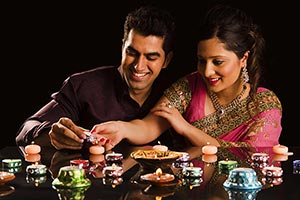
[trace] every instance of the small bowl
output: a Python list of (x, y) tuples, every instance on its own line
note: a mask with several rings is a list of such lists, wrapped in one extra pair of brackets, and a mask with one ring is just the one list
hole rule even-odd
[(256, 189), (260, 189), (262, 188), (262, 184), (258, 181), (256, 173), (254, 169), (252, 168), (240, 167), (232, 169), (229, 173), (229, 175), (225, 182), (224, 181), (223, 185), (225, 188), (234, 189), (251, 189), (249, 190)]

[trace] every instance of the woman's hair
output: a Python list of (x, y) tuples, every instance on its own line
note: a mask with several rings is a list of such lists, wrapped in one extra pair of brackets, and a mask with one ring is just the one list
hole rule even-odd
[(245, 52), (249, 51), (249, 56), (247, 62), (247, 68), (249, 75), (249, 82), (251, 85), (250, 96), (253, 97), (256, 93), (257, 89), (260, 79), (263, 62), (265, 47), (265, 41), (258, 29), (258, 26), (254, 23), (252, 18), (248, 16), (245, 12), (237, 8), (232, 7), (227, 5), (222, 5), (218, 4), (211, 8), (205, 16), (202, 24), (199, 31), (198, 41), (206, 40), (211, 38), (216, 37), (222, 42), (224, 43), (226, 49), (235, 53), (240, 60), (244, 56)]
[(124, 25), (124, 32), (123, 41), (126, 41), (129, 33), (132, 29), (136, 31), (140, 34), (144, 36), (154, 35), (155, 36), (162, 37), (164, 40), (163, 47), (163, 51), (164, 49), (166, 55), (173, 50), (174, 46), (175, 36), (175, 22), (173, 17), (169, 11), (161, 9), (161, 8), (150, 5), (146, 6), (143, 6), (129, 13), (126, 18)]

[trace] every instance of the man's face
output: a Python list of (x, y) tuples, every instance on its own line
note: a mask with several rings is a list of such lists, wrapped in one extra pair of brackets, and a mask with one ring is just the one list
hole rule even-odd
[(138, 93), (149, 92), (154, 81), (160, 73), (161, 69), (166, 67), (165, 58), (166, 58), (165, 53), (163, 49), (163, 38), (155, 36), (143, 36), (133, 30), (131, 30), (126, 41), (124, 41), (122, 51), (122, 57), (121, 66), (124, 77), (129, 87), (130, 93)]

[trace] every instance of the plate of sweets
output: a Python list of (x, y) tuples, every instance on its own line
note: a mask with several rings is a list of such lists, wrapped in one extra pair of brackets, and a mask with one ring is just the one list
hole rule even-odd
[(170, 151), (171, 150), (165, 151), (158, 150), (152, 149), (148, 149), (150, 150), (139, 150), (133, 151), (130, 155), (130, 157), (137, 161), (141, 166), (150, 170), (154, 171), (158, 168), (164, 169), (169, 168), (172, 164), (177, 159), (182, 156), (182, 152)]

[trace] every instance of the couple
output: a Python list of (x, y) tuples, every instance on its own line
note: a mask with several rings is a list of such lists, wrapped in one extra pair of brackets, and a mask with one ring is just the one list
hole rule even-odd
[(256, 24), (242, 10), (224, 5), (217, 5), (210, 9), (204, 19), (198, 32), (197, 57), (197, 70), (181, 78), (171, 85), (161, 83), (160, 72), (171, 62), (175, 27), (172, 16), (167, 12), (151, 7), (142, 7), (128, 14), (124, 26), (124, 32), (121, 63), (119, 67), (103, 67), (73, 75), (66, 80), (60, 91), (52, 95), (53, 100), (24, 122), (19, 131), (16, 140), (18, 145), (24, 145), (33, 141), (41, 145), (51, 145), (58, 149), (81, 149), (86, 138), (85, 131), (89, 131), (100, 140), (98, 145), (104, 145), (108, 151), (123, 140), (136, 145), (146, 144), (156, 139), (163, 133), (171, 128), (175, 132), (174, 136), (192, 145), (202, 146), (208, 143), (218, 146), (226, 147), (231, 146), (245, 147), (252, 146), (272, 146), (279, 143), (281, 129), (282, 105), (274, 92), (259, 85), (262, 67), (265, 44)]

